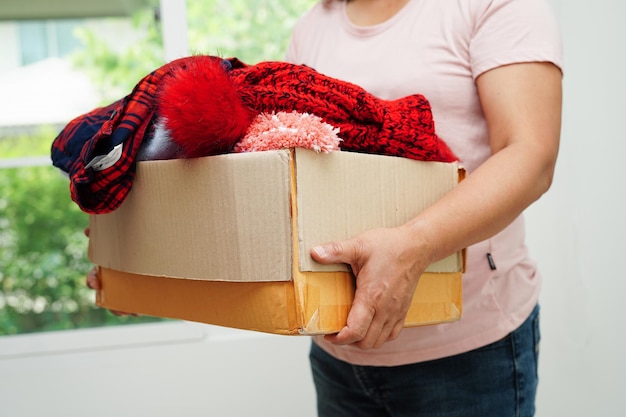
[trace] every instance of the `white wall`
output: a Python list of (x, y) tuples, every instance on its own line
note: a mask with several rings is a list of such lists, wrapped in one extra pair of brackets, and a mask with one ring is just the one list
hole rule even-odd
[(177, 322), (58, 332), (0, 338), (0, 416), (5, 417), (184, 417), (207, 416), (234, 417), (252, 416), (285, 417), (313, 417), (315, 413), (313, 389), (308, 368), (309, 338), (268, 335), (192, 323)]
[(626, 116), (626, 82), (624, 78), (626, 62), (626, 27), (623, 22), (626, 12), (626, 3), (621, 0), (554, 0), (554, 5), (563, 30), (565, 51), (564, 110), (562, 143), (555, 181), (550, 192), (527, 212), (529, 243), (542, 271), (545, 281), (542, 297), (542, 325), (543, 339), (540, 360), (540, 385), (537, 417), (569, 416), (576, 417), (626, 415), (626, 398), (624, 394), (626, 367), (626, 334), (623, 329), (626, 276), (623, 266), (626, 230), (624, 207), (626, 200), (626, 187), (623, 183), (624, 157), (626, 153), (626, 135), (624, 127)]

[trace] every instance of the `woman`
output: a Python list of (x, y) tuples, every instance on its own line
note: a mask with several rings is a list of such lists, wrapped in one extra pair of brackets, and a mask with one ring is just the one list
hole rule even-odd
[[(290, 62), (308, 65), (325, 74), (357, 84), (380, 98), (393, 99), (420, 92), (431, 102), (437, 132), (459, 157), (469, 174), (466, 180), (429, 209), (401, 227), (371, 230), (347, 241), (333, 242), (313, 249), (311, 255), (321, 263), (348, 263), (357, 277), (357, 290), (346, 328), (334, 335), (316, 338), (310, 351), (320, 416), (533, 416), (537, 382), (538, 308), (540, 277), (524, 246), (524, 227), (521, 212), (550, 188), (559, 146), (561, 109), (561, 48), (559, 30), (546, 0), (331, 0), (318, 3), (296, 24), (286, 57)], [(455, 323), (403, 329), (403, 321), (421, 273), (430, 263), (467, 246), (463, 318)]]

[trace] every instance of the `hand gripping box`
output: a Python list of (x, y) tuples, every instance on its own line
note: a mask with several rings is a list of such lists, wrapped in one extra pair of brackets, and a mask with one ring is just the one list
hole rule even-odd
[[(284, 150), (213, 156), (195, 159), (139, 162), (132, 190), (122, 205), (113, 213), (90, 216), (89, 259), (98, 266), (102, 287), (97, 294), (97, 305), (110, 309), (280, 334), (323, 334), (336, 332), (343, 327), (354, 295), (355, 281), (347, 265), (320, 265), (309, 256), (311, 247), (333, 240), (347, 239), (372, 227), (390, 227), (403, 224), (455, 186), (465, 173), (457, 164), (417, 161), (395, 157), (346, 152), (321, 154), (298, 148)], [(428, 267), (420, 279), (405, 321), (406, 327), (458, 320), (462, 310), (461, 276), (464, 266), (464, 251), (460, 251)]]

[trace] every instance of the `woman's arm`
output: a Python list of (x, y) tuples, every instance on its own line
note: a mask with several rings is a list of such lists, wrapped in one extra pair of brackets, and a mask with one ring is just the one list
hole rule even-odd
[(492, 156), (461, 183), (439, 201), (402, 227), (370, 230), (350, 240), (335, 242), (311, 249), (312, 257), (322, 263), (348, 263), (357, 277), (357, 288), (347, 324), (339, 333), (325, 337), (329, 342), (340, 344), (354, 344), (365, 349), (377, 347), (399, 335), (420, 275), (433, 262), (463, 248), (488, 238), (502, 230), (550, 187), (559, 147), (562, 98), (561, 71), (550, 63), (525, 63), (505, 66), (485, 72), (477, 80), (478, 91), (488, 126)]

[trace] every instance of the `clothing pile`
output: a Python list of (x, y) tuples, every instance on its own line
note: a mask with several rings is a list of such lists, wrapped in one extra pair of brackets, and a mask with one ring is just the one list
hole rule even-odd
[(307, 66), (280, 62), (263, 62), (250, 66), (234, 58), (227, 59), (201, 55), (178, 59), (157, 69), (142, 79), (130, 94), (111, 104), (75, 118), (62, 130), (53, 143), (51, 156), (54, 165), (69, 174), (72, 199), (87, 213), (101, 214), (113, 211), (122, 203), (132, 186), (137, 160), (153, 159), (192, 158), (234, 152), (238, 144), (255, 123), (260, 114), (294, 113), (312, 115), (339, 135), (338, 147), (342, 150), (395, 156), (428, 161), (452, 162), (458, 160), (448, 147), (436, 134), (430, 103), (421, 95), (413, 95), (397, 100), (379, 99), (356, 85), (326, 76)]

